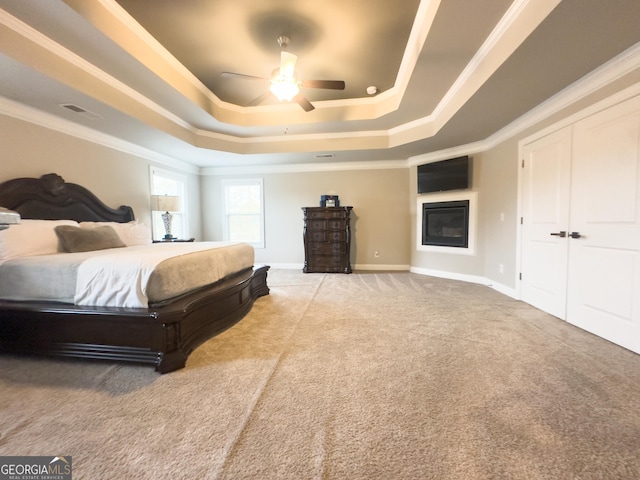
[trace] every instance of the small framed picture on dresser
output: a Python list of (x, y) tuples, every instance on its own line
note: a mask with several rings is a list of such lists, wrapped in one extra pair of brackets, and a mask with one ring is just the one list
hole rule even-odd
[(323, 207), (338, 207), (339, 205), (339, 199), (337, 195), (321, 195), (320, 206)]

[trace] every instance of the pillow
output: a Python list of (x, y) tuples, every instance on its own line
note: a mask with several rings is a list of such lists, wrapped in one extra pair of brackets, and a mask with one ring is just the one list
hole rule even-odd
[(86, 228), (94, 228), (100, 226), (111, 226), (116, 232), (123, 242), (128, 246), (150, 244), (152, 243), (152, 238), (151, 229), (143, 223), (139, 223), (135, 220), (127, 223), (109, 222), (81, 222), (79, 227)]
[(89, 229), (72, 226), (57, 226), (54, 231), (60, 239), (65, 251), (70, 253), (91, 251), (114, 248), (121, 248), (126, 246), (114, 229), (110, 226), (102, 226)]
[(54, 229), (57, 226), (78, 226), (77, 222), (70, 220), (42, 220), (22, 219), (20, 224), (10, 226), (8, 229), (0, 231), (0, 261), (28, 256), (57, 254), (63, 251)]

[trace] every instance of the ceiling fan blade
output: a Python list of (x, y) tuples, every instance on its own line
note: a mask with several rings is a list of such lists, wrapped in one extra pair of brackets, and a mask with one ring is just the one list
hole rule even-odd
[(272, 94), (270, 90), (268, 90), (259, 96), (255, 98), (250, 102), (249, 102), (247, 106), (255, 106), (259, 105), (268, 99)]
[(302, 80), (301, 84), (303, 88), (329, 89), (338, 90), (345, 90), (345, 82), (336, 80)]
[(269, 79), (268, 78), (249, 75), (231, 72), (222, 72), (219, 74), (223, 77), (228, 77), (241, 78), (255, 80), (261, 80), (265, 81)]
[(297, 60), (297, 56), (285, 51), (281, 51), (281, 57), (280, 74), (286, 77), (290, 78), (294, 77), (295, 68)]
[(298, 94), (292, 99), (297, 103), (307, 112), (314, 110), (315, 108), (307, 99), (300, 94)]

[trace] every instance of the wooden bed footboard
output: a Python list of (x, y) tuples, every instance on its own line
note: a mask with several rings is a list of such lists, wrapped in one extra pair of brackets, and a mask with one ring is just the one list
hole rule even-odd
[(188, 356), (198, 345), (232, 326), (248, 313), (256, 299), (270, 292), (266, 282), (268, 266), (258, 266), (229, 277), (211, 286), (202, 288), (167, 305), (157, 308), (142, 309), (105, 307), (82, 307), (64, 304), (48, 303), (0, 301), (0, 352), (117, 361), (151, 365), (160, 373), (167, 373), (184, 367)]

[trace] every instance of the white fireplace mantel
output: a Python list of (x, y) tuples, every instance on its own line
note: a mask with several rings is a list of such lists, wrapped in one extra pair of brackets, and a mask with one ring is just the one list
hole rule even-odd
[[(455, 191), (425, 194), (417, 196), (416, 223), (416, 247), (418, 251), (438, 253), (444, 253), (468, 255), (476, 255), (477, 213), (477, 192), (461, 190)], [(423, 204), (442, 202), (464, 201), (468, 199), (469, 203), (468, 247), (462, 247), (422, 245), (422, 226)]]

